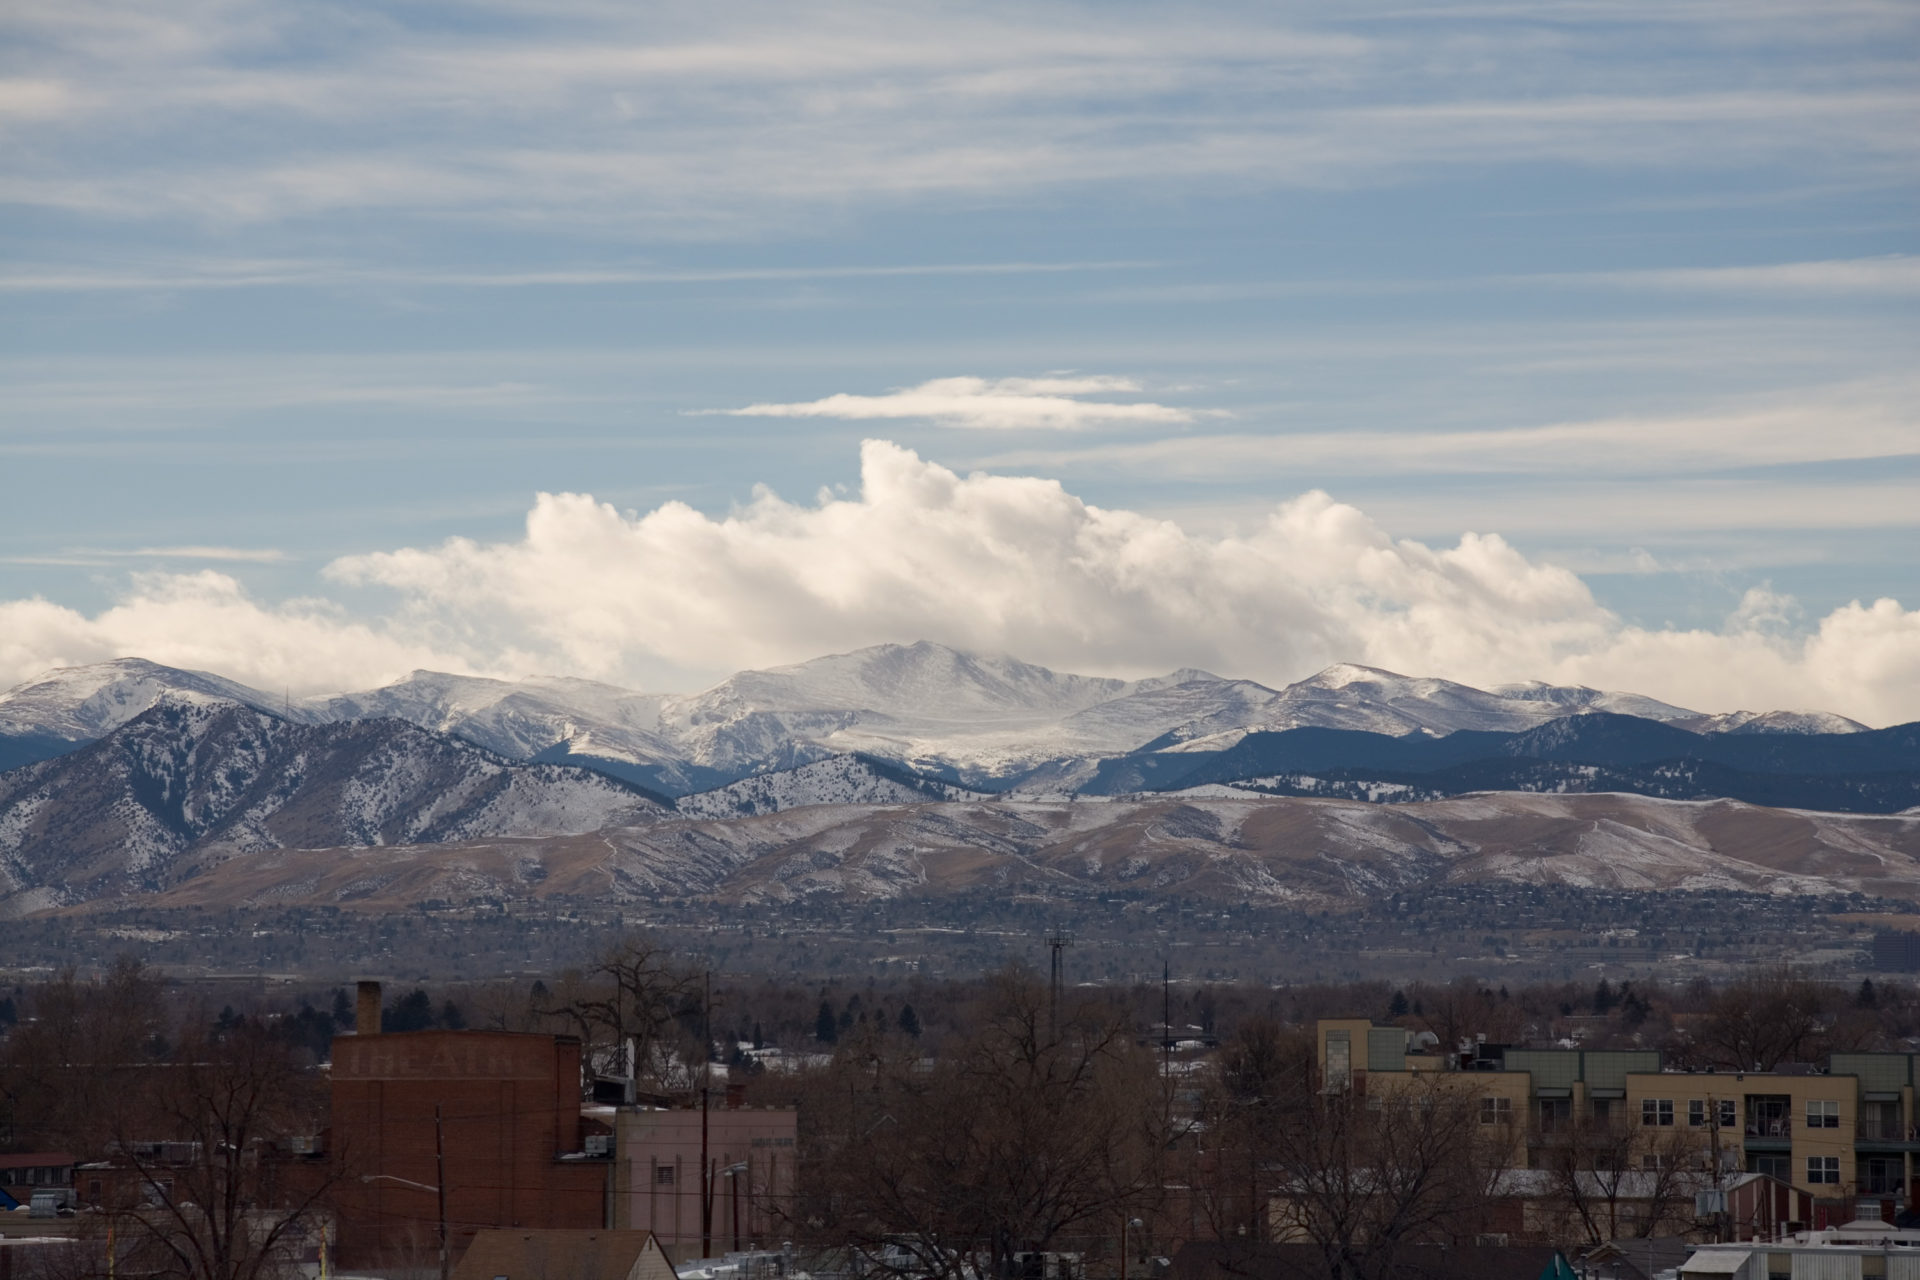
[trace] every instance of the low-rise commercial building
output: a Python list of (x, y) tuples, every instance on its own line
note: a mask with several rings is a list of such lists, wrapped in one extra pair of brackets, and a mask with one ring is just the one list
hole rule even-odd
[(796, 1180), (797, 1112), (791, 1108), (742, 1107), (736, 1094), (729, 1105), (668, 1109), (646, 1108), (622, 1109), (615, 1120), (615, 1185), (613, 1198), (614, 1226), (652, 1231), (676, 1260), (724, 1250), (734, 1252), (776, 1245), (787, 1226)]

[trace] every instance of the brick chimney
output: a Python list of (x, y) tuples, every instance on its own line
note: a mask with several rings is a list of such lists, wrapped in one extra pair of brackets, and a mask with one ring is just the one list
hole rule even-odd
[(382, 989), (379, 981), (363, 981), (357, 983), (357, 998), (355, 1031), (357, 1035), (379, 1034), (382, 1008)]

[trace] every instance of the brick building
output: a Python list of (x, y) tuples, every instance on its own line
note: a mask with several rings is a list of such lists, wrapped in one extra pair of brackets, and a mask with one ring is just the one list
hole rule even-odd
[[(608, 1217), (610, 1159), (586, 1154), (580, 1103), (580, 1043), (571, 1037), (484, 1031), (434, 1031), (337, 1037), (333, 1044), (331, 1154), (347, 1176), (337, 1196), (338, 1261), (344, 1267), (416, 1266), (437, 1256), (441, 1189), (451, 1256), (456, 1260), (481, 1228), (602, 1228)], [(378, 1026), (378, 986), (363, 983), (361, 1026)]]

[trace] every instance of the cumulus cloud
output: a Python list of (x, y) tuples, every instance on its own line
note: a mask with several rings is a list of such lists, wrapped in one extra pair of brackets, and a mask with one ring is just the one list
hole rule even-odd
[(40, 598), (0, 602), (0, 683), (10, 686), (54, 667), (86, 664), (135, 655), (168, 665), (215, 672), (269, 690), (286, 688), (298, 695), (329, 692), (387, 682), (419, 667), (469, 672), (475, 665), (453, 645), (433, 648), (402, 639), (394, 625), (353, 620), (332, 602), (308, 599), (268, 607), (250, 598), (232, 576), (211, 570), (188, 574), (138, 574), (123, 599), (93, 617)]
[(262, 606), (221, 573), (142, 577), (130, 597), (94, 618), (38, 600), (0, 605), (0, 674), (20, 680), (50, 665), (132, 654), (307, 691), (374, 684), (417, 666), (498, 674), (550, 671), (632, 682), (663, 668), (714, 675), (887, 641), (928, 639), (964, 648), (1011, 653), (1061, 669), (1135, 676), (1193, 664), (1278, 685), (1340, 660), (1486, 685), (1530, 677), (1630, 689), (1703, 710), (1801, 708), (1834, 710), (1877, 725), (1920, 717), (1920, 614), (1890, 600), (1850, 604), (1806, 625), (1788, 597), (1754, 591), (1718, 630), (1636, 628), (1602, 606), (1573, 571), (1532, 561), (1496, 534), (1468, 532), (1448, 547), (1395, 538), (1362, 511), (1315, 491), (1282, 503), (1248, 533), (1210, 537), (1136, 512), (1093, 507), (1046, 478), (958, 473), (877, 439), (863, 445), (860, 492), (801, 504), (761, 490), (748, 505), (717, 518), (676, 502), (633, 514), (578, 494), (541, 494), (520, 537), (490, 544), (464, 539), (337, 560), (326, 572), (337, 584), (394, 591), (397, 606), (372, 623), (317, 600)]
[(994, 429), (1080, 429), (1103, 424), (1130, 423), (1186, 423), (1195, 420), (1197, 412), (1149, 402), (1092, 401), (1079, 398), (1087, 395), (1140, 392), (1143, 388), (1131, 379), (1108, 376), (1056, 376), (989, 380), (976, 377), (941, 378), (879, 396), (837, 394), (809, 402), (756, 404), (719, 412), (733, 416), (878, 420), (923, 419), (954, 427)]

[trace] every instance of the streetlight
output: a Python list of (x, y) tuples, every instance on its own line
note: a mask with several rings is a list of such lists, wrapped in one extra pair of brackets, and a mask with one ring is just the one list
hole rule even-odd
[(359, 1178), (362, 1183), (369, 1184), (379, 1181), (391, 1181), (418, 1190), (434, 1194), (437, 1198), (439, 1268), (440, 1280), (449, 1280), (450, 1269), (448, 1243), (443, 1130), (441, 1107), (436, 1103), (434, 1111), (436, 1150), (436, 1173), (438, 1185), (430, 1185), (388, 1174), (364, 1174)]
[(389, 1181), (420, 1191), (435, 1194), (438, 1202), (438, 1233), (439, 1259), (441, 1280), (448, 1280), (449, 1272), (446, 1208), (444, 1187), (426, 1184), (392, 1175), (380, 1174), (364, 1174), (359, 1179), (362, 1183), (371, 1184), (380, 1181)]
[(748, 1164), (744, 1162), (737, 1162), (718, 1171), (718, 1176), (728, 1177), (730, 1188), (731, 1215), (732, 1225), (732, 1250), (737, 1253), (740, 1248), (740, 1211), (738, 1177), (748, 1171)]
[(1127, 1280), (1128, 1254), (1129, 1250), (1128, 1237), (1129, 1228), (1137, 1229), (1144, 1226), (1143, 1220), (1137, 1217), (1123, 1219), (1120, 1241), (1120, 1255), (1119, 1280)]

